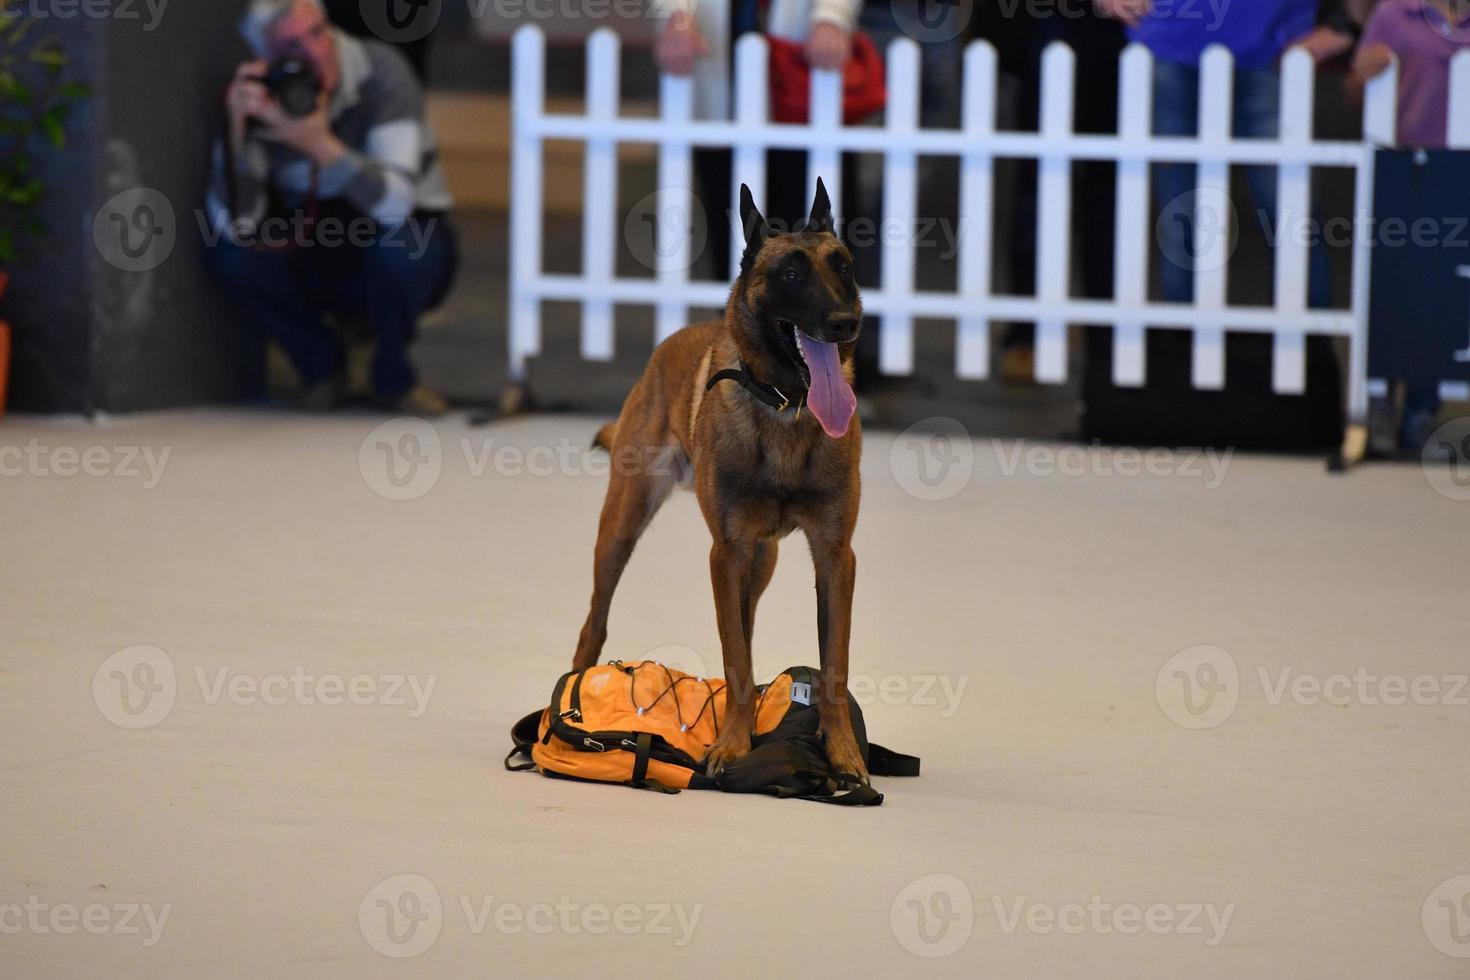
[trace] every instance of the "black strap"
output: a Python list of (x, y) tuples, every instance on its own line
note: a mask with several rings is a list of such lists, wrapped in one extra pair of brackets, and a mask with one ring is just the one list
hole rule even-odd
[(635, 741), (635, 761), (631, 779), (628, 781), (628, 785), (638, 788), (651, 790), (667, 794), (677, 794), (681, 791), (674, 787), (666, 786), (655, 779), (648, 778), (647, 774), (653, 743), (653, 736), (646, 732), (639, 732)]
[(505, 768), (511, 771), (526, 771), (536, 768), (535, 761), (528, 761), (512, 765), (511, 760), (521, 754), (528, 760), (532, 760), (531, 751), (532, 747), (538, 739), (538, 729), (544, 711), (536, 711), (520, 719), (513, 727), (511, 735), (514, 747), (505, 759)]
[(916, 777), (920, 775), (921, 761), (919, 757), (896, 752), (876, 743), (869, 743), (868, 770), (873, 775), (904, 777)]
[[(727, 380), (735, 380), (758, 400), (780, 412), (792, 406), (792, 402), (777, 388), (759, 381), (742, 365), (737, 369), (728, 368), (717, 372), (710, 377), (706, 386), (706, 391), (711, 390), (717, 383)], [(798, 408), (804, 403), (805, 393), (796, 404)]]

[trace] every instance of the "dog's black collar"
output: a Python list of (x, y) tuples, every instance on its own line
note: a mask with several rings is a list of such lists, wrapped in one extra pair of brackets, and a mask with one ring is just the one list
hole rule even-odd
[[(780, 412), (792, 406), (791, 400), (775, 386), (760, 382), (743, 364), (738, 368), (724, 369), (712, 375), (707, 382), (706, 391), (711, 390), (717, 383), (727, 380), (734, 380), (747, 390), (756, 399)], [(795, 404), (798, 414), (805, 399), (805, 391)]]

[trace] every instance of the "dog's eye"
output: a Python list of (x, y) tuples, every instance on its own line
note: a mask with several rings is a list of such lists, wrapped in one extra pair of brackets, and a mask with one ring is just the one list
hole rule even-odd
[(787, 269), (784, 274), (785, 281), (793, 283), (801, 282), (801, 274), (795, 269)]
[(845, 281), (850, 279), (852, 270), (850, 266), (843, 264), (839, 270), (839, 276)]

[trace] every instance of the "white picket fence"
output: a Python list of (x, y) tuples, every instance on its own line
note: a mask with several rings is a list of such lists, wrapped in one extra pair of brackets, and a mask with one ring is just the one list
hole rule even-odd
[[(1307, 309), (1308, 249), (1304, 236), (1283, 232), (1311, 216), (1310, 168), (1347, 167), (1355, 170), (1355, 218), (1372, 214), (1373, 148), (1395, 141), (1396, 68), (1369, 83), (1360, 142), (1312, 139), (1314, 65), (1308, 53), (1294, 49), (1283, 59), (1280, 137), (1268, 140), (1231, 137), (1233, 59), (1223, 47), (1209, 49), (1202, 62), (1201, 108), (1198, 137), (1152, 136), (1152, 56), (1136, 44), (1122, 54), (1117, 135), (1073, 133), (1074, 53), (1058, 42), (1044, 51), (1039, 132), (996, 129), (997, 53), (983, 41), (965, 51), (960, 129), (919, 128), (920, 47), (909, 39), (896, 40), (887, 50), (888, 105), (883, 126), (842, 126), (839, 74), (813, 71), (809, 125), (776, 124), (768, 119), (767, 47), (763, 37), (747, 34), (735, 47), (733, 120), (694, 120), (691, 80), (662, 76), (657, 119), (619, 115), (620, 44), (612, 30), (600, 30), (588, 40), (585, 115), (545, 112), (545, 37), (536, 26), (519, 28), (513, 39), (513, 133), (509, 339), (511, 379), (524, 380), (527, 359), (541, 351), (541, 303), (549, 299), (581, 303), (581, 356), (593, 361), (612, 357), (614, 304), (653, 306), (657, 341), (686, 325), (690, 306), (723, 308), (729, 284), (689, 281), (689, 235), (676, 233), (657, 243), (662, 260), (653, 279), (615, 276), (617, 145), (632, 142), (657, 145), (657, 215), (686, 214), (693, 208), (691, 146), (731, 147), (735, 155), (729, 208), (735, 210), (741, 181), (763, 202), (768, 147), (807, 149), (809, 181), (821, 175), (837, 203), (843, 150), (883, 154), (883, 222), (890, 227), (915, 227), (920, 154), (960, 158), (958, 289), (953, 292), (918, 291), (913, 281), (917, 251), (904, 236), (883, 236), (881, 288), (863, 290), (864, 310), (881, 316), (880, 368), (891, 375), (913, 372), (915, 317), (949, 319), (957, 324), (956, 372), (968, 380), (988, 376), (992, 321), (1030, 321), (1036, 324), (1036, 380), (1055, 384), (1067, 379), (1068, 323), (1110, 324), (1114, 332), (1112, 375), (1118, 385), (1141, 385), (1145, 380), (1144, 327), (1184, 328), (1193, 332), (1192, 385), (1205, 390), (1224, 386), (1226, 329), (1273, 334), (1273, 388), (1282, 393), (1301, 392), (1305, 383), (1305, 337), (1310, 334), (1346, 336), (1351, 344), (1349, 410), (1360, 418), (1367, 406), (1366, 342), (1371, 242), (1367, 221), (1355, 222), (1350, 308)], [(1157, 161), (1197, 162), (1197, 212), (1227, 215), (1230, 164), (1270, 164), (1279, 169), (1274, 306), (1227, 306), (1228, 237), (1196, 221), (1194, 303), (1151, 303), (1147, 288), (1151, 247), (1150, 164)], [(1071, 297), (1071, 165), (1074, 160), (1117, 161), (1115, 291), (1108, 300)], [(997, 157), (1039, 160), (1036, 296), (1003, 295), (991, 290), (993, 171)], [(585, 142), (582, 268), (578, 275), (549, 275), (542, 270), (543, 140)], [(1467, 51), (1454, 60), (1449, 145), (1470, 148), (1470, 55)], [(742, 252), (735, 226), (731, 265)]]

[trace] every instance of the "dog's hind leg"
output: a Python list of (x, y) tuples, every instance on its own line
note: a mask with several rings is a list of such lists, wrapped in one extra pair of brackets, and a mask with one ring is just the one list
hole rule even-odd
[(672, 442), (637, 446), (620, 440), (611, 452), (610, 481), (600, 518), (594, 557), (594, 587), (588, 615), (581, 632), (573, 662), (573, 669), (587, 669), (598, 662), (606, 638), (608, 614), (614, 591), (641, 535), (670, 494), (687, 465), (681, 449)]

